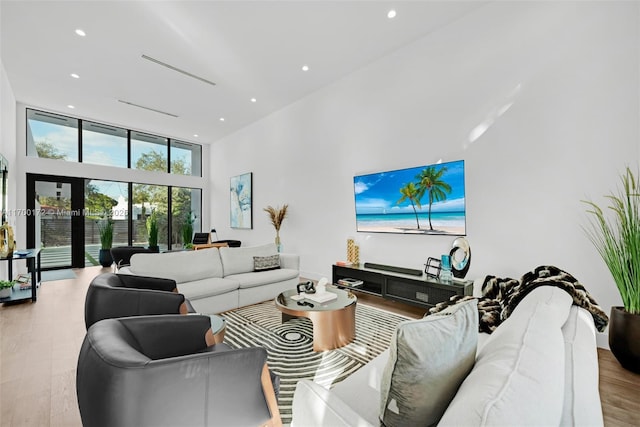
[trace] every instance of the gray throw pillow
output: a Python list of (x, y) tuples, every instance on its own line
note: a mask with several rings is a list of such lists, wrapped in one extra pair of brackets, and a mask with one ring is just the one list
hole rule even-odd
[(403, 322), (399, 324), (391, 343), (389, 358), (381, 380), (381, 398), (380, 419), (385, 427), (406, 426), (429, 426), (437, 424), (455, 395), (460, 385), (471, 370), (475, 362), (478, 333), (477, 299), (447, 308), (442, 312), (417, 320)]
[(254, 271), (264, 271), (276, 269), (280, 269), (280, 257), (277, 253), (276, 255), (268, 256), (260, 257), (262, 256), (253, 256), (254, 262)]

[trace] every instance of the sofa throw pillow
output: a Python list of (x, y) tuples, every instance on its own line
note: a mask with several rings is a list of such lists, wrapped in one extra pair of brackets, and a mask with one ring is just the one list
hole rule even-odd
[(462, 304), (448, 308), (444, 311), (418, 320), (402, 322), (397, 326), (390, 348), (390, 355), (381, 382), (380, 420), (385, 427), (406, 426), (425, 426), (436, 425), (456, 393), (459, 386), (471, 370), (475, 361), (478, 332), (478, 323), (477, 300), (471, 300)]
[(254, 271), (264, 271), (276, 269), (280, 269), (280, 257), (277, 253), (276, 255), (266, 256), (260, 257), (262, 256), (253, 256), (254, 262)]

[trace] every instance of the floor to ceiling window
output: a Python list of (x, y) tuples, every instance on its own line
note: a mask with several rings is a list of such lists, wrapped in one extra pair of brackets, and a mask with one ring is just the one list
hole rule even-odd
[(91, 164), (116, 168), (127, 168), (154, 172), (145, 183), (116, 181), (81, 177), (28, 174), (27, 204), (41, 216), (27, 220), (27, 244), (33, 247), (42, 247), (43, 268), (62, 268), (98, 265), (100, 242), (99, 225), (107, 219), (114, 224), (113, 246), (133, 245), (148, 246), (147, 222), (154, 212), (159, 230), (158, 243), (161, 250), (181, 249), (185, 242), (186, 223), (191, 223), (194, 232), (201, 231), (202, 201), (202, 189), (152, 183), (159, 177), (155, 173), (202, 177), (202, 149), (200, 145), (109, 125), (26, 108), (26, 150), (28, 156), (71, 162)]

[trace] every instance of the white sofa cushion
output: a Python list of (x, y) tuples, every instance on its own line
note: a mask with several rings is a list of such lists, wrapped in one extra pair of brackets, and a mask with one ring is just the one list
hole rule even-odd
[(264, 245), (251, 247), (223, 247), (219, 249), (224, 271), (224, 276), (234, 275), (235, 274), (253, 272), (254, 270), (254, 256), (264, 257), (278, 254), (275, 243), (272, 243)]
[(172, 279), (179, 283), (194, 281), (214, 277), (223, 278), (223, 270), (219, 252), (217, 248), (211, 248), (194, 251), (186, 251), (159, 253), (144, 253), (134, 254), (131, 258), (131, 263), (129, 270), (132, 274), (145, 276), (167, 278)]
[(242, 289), (267, 285), (272, 283), (276, 283), (299, 277), (299, 271), (288, 269), (276, 269), (266, 271), (234, 274), (225, 276), (226, 279), (230, 279), (235, 281), (238, 283), (238, 287)]
[(192, 300), (211, 296), (220, 295), (229, 292), (236, 291), (238, 288), (238, 282), (230, 279), (213, 277), (194, 281), (181, 283), (177, 284), (178, 292), (184, 295), (187, 299)]
[(474, 368), (462, 384), (438, 425), (445, 426), (476, 425), (560, 425), (564, 395), (564, 340), (561, 329), (567, 318), (573, 299), (563, 290), (549, 286), (542, 286), (533, 291), (518, 305), (514, 311), (488, 339), (478, 354)]
[(442, 312), (418, 320), (402, 322), (397, 327), (390, 346), (390, 356), (381, 383), (380, 418), (386, 427), (399, 426), (435, 425), (439, 421), (460, 385), (474, 365), (476, 353), (478, 330), (477, 300), (474, 299), (448, 308)]

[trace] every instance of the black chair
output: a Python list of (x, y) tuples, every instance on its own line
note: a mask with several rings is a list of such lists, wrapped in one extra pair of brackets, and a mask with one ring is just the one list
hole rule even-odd
[(210, 317), (197, 315), (187, 316), (166, 315), (121, 318), (103, 320), (90, 327), (80, 350), (77, 369), (76, 389), (82, 424), (91, 427), (146, 426), (259, 426), (273, 418), (279, 421), (276, 399), (266, 365), (267, 352), (262, 348), (232, 349), (223, 343), (208, 347), (203, 337), (210, 326)]
[(103, 273), (93, 279), (88, 288), (85, 301), (85, 320), (86, 328), (101, 320), (110, 318), (134, 316), (169, 314), (184, 314), (194, 311), (184, 296), (176, 292), (176, 281), (169, 279), (109, 273)]
[(158, 252), (141, 246), (140, 246), (120, 246), (111, 248), (111, 253), (113, 261), (116, 267), (116, 271), (121, 267), (130, 265), (130, 260), (132, 256), (137, 253), (153, 253)]
[(211, 243), (228, 243), (226, 244), (230, 247), (240, 247), (241, 245), (241, 241), (237, 240), (218, 240), (214, 242)]

